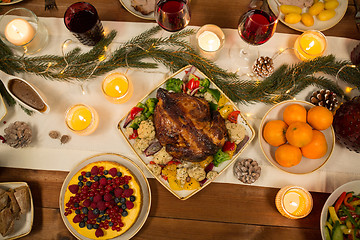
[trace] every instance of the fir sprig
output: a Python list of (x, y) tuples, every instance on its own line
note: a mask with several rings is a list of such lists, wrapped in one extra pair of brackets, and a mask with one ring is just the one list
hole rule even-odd
[[(159, 63), (167, 67), (172, 73), (187, 65), (193, 65), (214, 81), (232, 100), (247, 103), (257, 102), (276, 103), (293, 97), (310, 85), (332, 90), (340, 96), (346, 98), (345, 94), (334, 81), (324, 76), (314, 76), (320, 72), (326, 75), (333, 76), (338, 75), (338, 79), (350, 84), (356, 88), (360, 88), (360, 73), (359, 68), (343, 67), (352, 63), (345, 61), (337, 61), (333, 55), (321, 57), (307, 62), (302, 62), (292, 65), (283, 64), (269, 77), (261, 81), (257, 81), (240, 79), (238, 75), (221, 68), (211, 61), (199, 55), (186, 39), (196, 32), (192, 29), (186, 29), (166, 37), (156, 37), (162, 28), (158, 27), (153, 27), (124, 43), (110, 53), (108, 49), (116, 35), (115, 31), (111, 32), (89, 51), (84, 53), (78, 48), (73, 49), (63, 56), (48, 55), (33, 57), (15, 55), (4, 43), (0, 41), (0, 70), (12, 74), (23, 72), (33, 73), (50, 80), (69, 81), (86, 81), (121, 67), (143, 69), (156, 69)], [(9, 104), (15, 104), (4, 88), (0, 88), (1, 94)]]

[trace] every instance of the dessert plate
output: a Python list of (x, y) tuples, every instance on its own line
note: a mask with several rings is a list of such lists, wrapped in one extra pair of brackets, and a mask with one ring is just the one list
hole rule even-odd
[(333, 151), (335, 144), (335, 136), (334, 131), (332, 126), (325, 130), (321, 131), (325, 136), (328, 147), (327, 153), (322, 158), (316, 159), (308, 159), (303, 156), (301, 161), (298, 165), (291, 167), (284, 167), (278, 164), (275, 159), (275, 151), (277, 147), (272, 146), (266, 142), (264, 138), (262, 133), (264, 127), (266, 123), (272, 120), (277, 120), (282, 119), (283, 113), (286, 107), (292, 104), (299, 104), (303, 106), (308, 110), (314, 105), (308, 102), (296, 100), (288, 100), (277, 104), (270, 109), (264, 116), (261, 122), (259, 129), (259, 142), (263, 153), (269, 162), (274, 166), (286, 172), (296, 174), (305, 174), (313, 172), (320, 168), (327, 162), (331, 155)]
[[(135, 8), (131, 6), (131, 0), (119, 0), (123, 7), (129, 12), (137, 17), (138, 17), (142, 19), (151, 20), (155, 20), (154, 12), (151, 13), (147, 15), (145, 15), (138, 11), (134, 9)], [(155, 10), (155, 5), (154, 8)]]
[[(156, 179), (168, 190), (174, 195), (181, 200), (185, 200), (197, 193), (212, 182), (216, 177), (214, 179), (206, 181), (199, 189), (193, 190), (174, 190), (170, 187), (169, 182), (165, 180), (161, 177), (154, 174), (151, 170), (147, 164), (151, 163), (153, 160), (153, 156), (148, 157), (142, 152), (135, 148), (135, 144), (134, 140), (130, 140), (127, 136), (125, 127), (124, 129), (123, 127), (126, 119), (127, 113), (118, 124), (118, 128), (121, 133), (137, 156), (146, 167), (153, 176)], [(248, 146), (255, 136), (255, 131), (247, 121), (240, 113), (237, 119), (237, 123), (244, 126), (246, 131), (244, 140), (238, 145), (240, 149), (230, 160), (221, 163), (218, 167), (214, 167), (214, 171), (218, 172), (217, 178), (219, 176), (229, 168), (232, 164), (244, 150)], [(181, 69), (168, 78), (157, 87), (153, 90), (139, 102), (144, 103), (149, 98), (155, 98), (158, 88), (165, 88), (166, 82), (173, 78), (183, 79), (186, 73), (191, 72), (202, 79), (206, 78), (209, 79), (207, 76), (197, 69), (193, 73), (191, 69), (195, 69), (195, 67), (189, 65)], [(235, 103), (233, 103), (210, 79), (210, 87), (218, 90), (226, 99), (229, 104), (233, 107), (234, 111), (240, 111)]]
[(11, 239), (15, 239), (23, 237), (29, 234), (32, 228), (33, 223), (34, 213), (33, 201), (30, 189), (27, 183), (25, 182), (2, 182), (4, 183), (0, 183), (0, 188), (6, 190), (10, 188), (15, 188), (24, 186), (27, 187), (29, 193), (30, 205), (30, 211), (29, 211), (25, 214), (20, 215), (20, 219), (14, 221), (14, 231), (10, 234), (4, 237), (0, 234), (0, 240)]
[(70, 181), (76, 173), (89, 164), (100, 161), (110, 161), (118, 163), (129, 169), (136, 177), (141, 188), (142, 192), (142, 205), (141, 210), (137, 219), (133, 225), (125, 232), (121, 235), (112, 239), (119, 240), (123, 240), (132, 238), (141, 228), (144, 224), (148, 216), (150, 210), (151, 204), (151, 195), (150, 186), (145, 176), (142, 171), (134, 162), (127, 158), (121, 155), (113, 153), (106, 153), (102, 154), (95, 155), (84, 160), (75, 167), (67, 176), (62, 186), (59, 199), (60, 209), (61, 216), (66, 226), (71, 233), (78, 239), (91, 240), (83, 236), (74, 229), (70, 223), (68, 219), (64, 214), (65, 211), (64, 206), (64, 198), (67, 187)]
[[(280, 21), (286, 25), (287, 26), (295, 30), (303, 32), (309, 30), (313, 30), (324, 31), (331, 28), (337, 24), (342, 19), (346, 12), (348, 4), (348, 0), (339, 0), (339, 5), (335, 10), (336, 14), (332, 19), (325, 21), (321, 21), (314, 17), (314, 25), (310, 27), (305, 26), (304, 24), (300, 22), (295, 24), (289, 24), (284, 21), (284, 14), (280, 13), (279, 17)], [(274, 13), (278, 13), (279, 9), (278, 8), (279, 4), (277, 0), (267, 0), (270, 8)], [(308, 10), (304, 7), (303, 12), (305, 12)]]

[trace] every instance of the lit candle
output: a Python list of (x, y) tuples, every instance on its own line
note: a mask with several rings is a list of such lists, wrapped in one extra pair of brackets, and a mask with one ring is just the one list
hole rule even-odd
[(225, 36), (223, 32), (220, 27), (217, 26), (212, 24), (208, 24), (203, 26), (197, 31), (196, 38), (198, 50), (202, 56), (207, 58), (211, 60), (216, 60), (221, 49), (224, 44), (225, 40)]
[(300, 187), (290, 186), (292, 187), (285, 187), (280, 190), (276, 196), (275, 200), (276, 206), (279, 212), (284, 216), (291, 219), (297, 219), (302, 218), (306, 216), (311, 212), (313, 203), (310, 193), (306, 190)]
[(111, 102), (114, 103), (118, 104), (123, 103), (129, 100), (132, 95), (133, 89), (132, 83), (131, 82), (124, 74), (115, 72), (105, 77), (102, 83), (102, 91), (106, 99)]
[(99, 118), (97, 113), (94, 108), (91, 107), (83, 104), (76, 104), (68, 109), (66, 113), (65, 121), (68, 128), (75, 133), (79, 135), (88, 135), (95, 131), (97, 127), (99, 122)]
[(29, 22), (23, 19), (14, 19), (7, 24), (5, 30), (5, 36), (8, 41), (13, 44), (17, 46), (24, 45), (28, 43), (33, 39), (35, 35), (35, 31), (33, 27), (31, 26)]
[(301, 60), (308, 60), (312, 59), (316, 57), (322, 56), (326, 48), (327, 44), (325, 36), (320, 32), (315, 30), (311, 30), (305, 32), (296, 39), (294, 47), (296, 56)]
[(218, 36), (213, 32), (209, 31), (205, 31), (199, 35), (198, 40), (199, 47), (206, 51), (217, 51), (220, 47), (220, 40)]

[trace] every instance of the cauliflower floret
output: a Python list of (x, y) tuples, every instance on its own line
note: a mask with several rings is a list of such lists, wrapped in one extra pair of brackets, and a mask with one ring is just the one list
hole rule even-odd
[(155, 128), (153, 123), (149, 118), (148, 120), (142, 121), (139, 126), (138, 131), (138, 137), (141, 138), (152, 140), (155, 138)]
[(129, 136), (133, 134), (134, 131), (133, 128), (128, 127), (126, 128), (125, 129), (125, 134), (129, 139)]
[(139, 138), (135, 139), (134, 147), (136, 147), (134, 148), (141, 152), (144, 152), (146, 148), (150, 145), (151, 140), (150, 140), (146, 138)]
[(189, 176), (193, 178), (198, 181), (202, 181), (206, 177), (206, 173), (204, 169), (201, 166), (197, 165), (193, 165), (192, 167), (188, 168), (188, 172)]
[(227, 120), (225, 122), (226, 129), (227, 128), (231, 143), (232, 142), (236, 142), (234, 143), (238, 144), (244, 139), (246, 132), (246, 131), (245, 127), (241, 124), (233, 123)]
[(155, 163), (164, 165), (166, 164), (174, 158), (170, 155), (170, 154), (166, 152), (165, 148), (164, 146), (161, 150), (154, 154), (154, 156), (153, 160)]
[(210, 180), (214, 179), (218, 174), (216, 171), (209, 171), (206, 176), (207, 179)]
[(180, 182), (181, 185), (183, 186), (186, 182), (186, 180), (188, 176), (187, 168), (183, 167), (179, 167), (181, 168), (177, 168), (177, 172), (176, 177)]
[(204, 99), (209, 102), (213, 102), (211, 103), (217, 104), (217, 101), (216, 100), (211, 93), (207, 92), (205, 92), (204, 95)]
[(155, 176), (159, 176), (161, 173), (162, 168), (158, 165), (156, 164), (147, 164), (148, 168), (152, 171)]

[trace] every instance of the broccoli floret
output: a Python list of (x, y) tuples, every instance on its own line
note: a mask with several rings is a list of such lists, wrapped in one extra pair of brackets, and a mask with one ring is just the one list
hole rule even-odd
[(219, 149), (217, 153), (214, 155), (213, 162), (215, 167), (219, 166), (219, 164), (225, 161), (230, 160), (230, 157), (228, 153), (224, 152), (220, 149)]
[(148, 110), (148, 113), (149, 111), (152, 115), (154, 112), (155, 108), (158, 101), (158, 99), (156, 98), (150, 98), (146, 100), (145, 104)]
[(182, 91), (182, 87), (183, 81), (180, 79), (176, 78), (173, 78), (169, 79), (166, 83), (166, 89), (169, 91), (177, 92), (181, 92)]
[(199, 82), (200, 80), (200, 85), (199, 85), (200, 87), (199, 92), (202, 93), (206, 92), (210, 85), (210, 83), (209, 79), (205, 78), (206, 79), (200, 79)]

